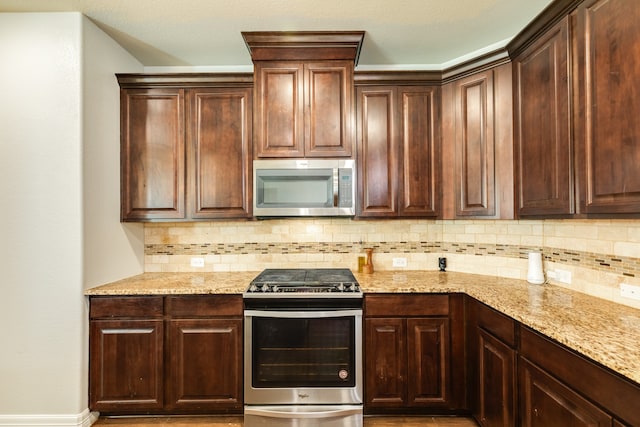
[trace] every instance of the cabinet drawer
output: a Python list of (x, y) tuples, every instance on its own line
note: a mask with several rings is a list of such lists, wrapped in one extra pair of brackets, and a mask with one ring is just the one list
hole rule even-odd
[(107, 297), (91, 297), (90, 302), (90, 318), (117, 318), (121, 317), (134, 318), (147, 318), (162, 317), (163, 313), (163, 296), (129, 296), (115, 297), (109, 296)]
[(172, 317), (182, 317), (186, 318), (218, 316), (242, 316), (243, 312), (242, 296), (238, 295), (198, 295), (196, 296), (172, 296), (166, 297), (166, 313)]
[(412, 294), (410, 295), (384, 294), (378, 294), (374, 295), (365, 295), (365, 316), (371, 317), (380, 316), (447, 316), (449, 313), (449, 299), (448, 295), (435, 294), (421, 295)]
[(478, 326), (494, 335), (508, 345), (514, 348), (516, 344), (515, 325), (515, 320), (498, 312), (483, 304), (478, 302), (475, 306), (477, 310), (477, 318)]

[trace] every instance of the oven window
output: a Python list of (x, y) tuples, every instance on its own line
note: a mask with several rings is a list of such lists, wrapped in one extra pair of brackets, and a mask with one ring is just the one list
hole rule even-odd
[(355, 316), (318, 318), (287, 318), (253, 317), (252, 322), (252, 345), (253, 349), (252, 368), (252, 384), (254, 388), (267, 387), (353, 387), (355, 383)]

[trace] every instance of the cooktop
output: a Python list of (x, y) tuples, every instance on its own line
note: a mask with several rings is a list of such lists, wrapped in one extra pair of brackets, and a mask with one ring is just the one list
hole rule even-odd
[(267, 269), (261, 272), (250, 284), (244, 295), (254, 297), (259, 295), (264, 296), (281, 297), (287, 294), (294, 296), (310, 296), (327, 297), (331, 294), (338, 296), (362, 297), (361, 290), (352, 272), (345, 268), (322, 268), (320, 269)]

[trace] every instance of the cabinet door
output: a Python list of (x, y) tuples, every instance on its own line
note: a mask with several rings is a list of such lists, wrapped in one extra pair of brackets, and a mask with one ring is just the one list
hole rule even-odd
[(240, 411), (242, 407), (242, 319), (175, 319), (168, 322), (167, 357), (168, 361), (167, 376), (167, 410), (173, 411), (210, 412), (236, 410)]
[(182, 89), (122, 89), (121, 94), (121, 220), (180, 219), (185, 218), (185, 190), (184, 186), (185, 166), (184, 121), (184, 93)]
[(255, 84), (254, 91), (255, 95), (254, 114), (254, 143), (257, 157), (304, 157), (304, 69), (302, 63), (286, 62), (257, 61), (254, 68)]
[(570, 82), (568, 77), (569, 61), (569, 42), (568, 19), (565, 18), (516, 58), (514, 62), (515, 142), (517, 170), (517, 207), (519, 215), (574, 214), (573, 172), (570, 113)]
[(162, 410), (163, 404), (163, 320), (91, 320), (90, 328), (90, 409), (95, 411), (125, 413), (132, 412), (136, 413)]
[(576, 143), (578, 155), (578, 163), (581, 167), (581, 212), (586, 213), (640, 213), (640, 129), (638, 117), (640, 110), (640, 96), (637, 90), (637, 83), (640, 76), (640, 64), (637, 59), (640, 55), (640, 3), (636, 0), (589, 0), (578, 6), (576, 31), (577, 37), (576, 80), (578, 100), (576, 123)]
[(396, 126), (397, 120), (397, 92), (395, 88), (390, 86), (382, 87), (361, 87), (357, 89), (358, 166), (357, 170), (358, 178), (358, 192), (357, 215), (363, 217), (396, 217), (398, 212), (397, 205), (398, 152), (399, 150)]
[(476, 417), (483, 427), (510, 427), (516, 425), (515, 418), (515, 380), (516, 376), (515, 369), (516, 364), (515, 357), (515, 351), (505, 344), (482, 329), (478, 328), (479, 349), (478, 353), (478, 411)]
[(440, 95), (438, 87), (398, 87), (398, 100), (400, 104), (398, 108), (400, 120), (400, 160), (398, 191), (400, 198), (398, 211), (400, 216), (437, 216), (439, 199), (439, 170), (438, 165), (440, 141), (439, 113)]
[(304, 77), (305, 85), (305, 157), (349, 157), (352, 153), (352, 142), (353, 138), (352, 119), (354, 113), (353, 92), (353, 61), (330, 61), (304, 64), (305, 73)]
[(402, 407), (406, 405), (407, 398), (406, 389), (407, 368), (406, 337), (406, 320), (399, 318), (371, 318), (365, 320), (365, 348), (364, 352), (365, 398), (365, 405), (369, 407)]
[(521, 423), (522, 427), (562, 427), (566, 426), (579, 427), (608, 427), (612, 425), (612, 418), (557, 380), (525, 359), (520, 357), (519, 369), (520, 375)]
[(187, 135), (188, 142), (189, 188), (189, 214), (191, 218), (211, 218), (248, 217), (250, 213), (249, 180), (251, 165), (251, 154), (252, 90), (247, 88), (212, 89), (195, 89), (187, 91), (189, 124)]
[(456, 209), (456, 216), (494, 216), (496, 211), (495, 194), (495, 160), (493, 71), (489, 70), (456, 82), (455, 87), (455, 147)]
[(407, 324), (408, 372), (412, 372), (407, 380), (408, 386), (408, 405), (413, 406), (428, 406), (432, 407), (445, 406), (449, 403), (450, 394), (449, 373), (450, 365), (449, 318), (409, 318)]

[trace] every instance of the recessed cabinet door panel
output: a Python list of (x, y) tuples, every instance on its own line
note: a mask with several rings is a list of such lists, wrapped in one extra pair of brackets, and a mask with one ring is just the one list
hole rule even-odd
[(184, 161), (185, 155), (184, 132), (184, 93), (182, 89), (151, 89), (147, 90), (121, 90), (121, 220), (170, 219), (181, 219), (185, 217)]
[(459, 171), (457, 189), (456, 216), (495, 216), (495, 158), (493, 84), (493, 72), (489, 71), (456, 83), (455, 87), (456, 111), (456, 171)]
[(640, 42), (640, 3), (636, 0), (591, 0), (585, 2), (578, 8), (577, 21), (577, 87), (579, 102), (576, 136), (580, 163), (584, 165), (582, 207), (585, 213), (640, 213), (640, 121), (638, 117), (640, 110), (640, 96), (637, 78), (640, 74)]
[(516, 364), (515, 357), (515, 351), (499, 340), (482, 329), (478, 328), (479, 346), (478, 364), (479, 370), (479, 409), (478, 417), (481, 424), (488, 427), (511, 427), (515, 425), (515, 380), (516, 376), (515, 369)]
[(305, 139), (305, 156), (310, 157), (350, 156), (352, 151), (352, 116), (354, 111), (352, 90), (353, 70), (353, 64), (348, 61), (331, 63), (313, 63), (305, 64), (305, 81), (308, 88), (307, 93), (308, 100), (305, 104), (309, 111), (305, 115), (306, 126)]
[(255, 145), (258, 157), (304, 157), (304, 72), (302, 63), (274, 62), (264, 62), (260, 61), (255, 63), (255, 90), (256, 98), (254, 114), (256, 127), (255, 132)]
[(170, 349), (168, 371), (167, 410), (176, 410), (211, 411), (225, 409), (238, 409), (242, 407), (242, 392), (241, 388), (242, 368), (242, 319), (186, 319), (184, 320), (171, 320), (168, 324), (168, 345)]
[(414, 319), (410, 318), (407, 322), (407, 340), (409, 361), (408, 372), (412, 372), (408, 380), (408, 402), (410, 406), (435, 406), (448, 404), (450, 386), (448, 382), (450, 376), (448, 372), (450, 351), (449, 336), (449, 318)]
[(578, 427), (608, 427), (612, 425), (612, 418), (576, 393), (548, 374), (523, 358), (520, 358), (519, 368), (520, 372), (519, 380), (521, 407), (521, 421), (523, 427), (563, 427), (567, 426)]
[(122, 413), (159, 410), (163, 409), (163, 320), (91, 320), (90, 325), (91, 330), (90, 355), (90, 409), (95, 411), (116, 412)]
[(405, 339), (406, 333), (406, 320), (398, 318), (374, 318), (365, 320), (365, 404), (372, 407), (397, 407), (404, 406), (406, 402), (406, 393), (407, 359)]
[(398, 173), (401, 178), (399, 192), (402, 201), (399, 207), (399, 216), (436, 216), (438, 199), (438, 172), (436, 159), (439, 159), (439, 100), (438, 89), (433, 87), (402, 87), (397, 90), (400, 101), (401, 133), (401, 148), (402, 170)]
[(245, 217), (249, 216), (250, 205), (248, 191), (251, 156), (251, 114), (252, 96), (250, 88), (236, 89), (195, 89), (188, 92), (189, 115), (190, 119), (188, 137), (189, 142), (190, 216), (196, 218)]
[(396, 90), (391, 87), (378, 87), (373, 89), (367, 88), (358, 88), (357, 92), (358, 100), (358, 136), (359, 146), (358, 161), (359, 165), (358, 174), (358, 216), (366, 217), (385, 216), (397, 216), (397, 154), (398, 150), (395, 125), (396, 119)]
[(572, 145), (570, 127), (570, 82), (568, 77), (569, 63), (569, 42), (568, 19), (565, 18), (514, 60), (515, 132), (514, 136), (516, 149), (518, 202), (517, 206), (519, 215), (572, 214), (574, 210)]

